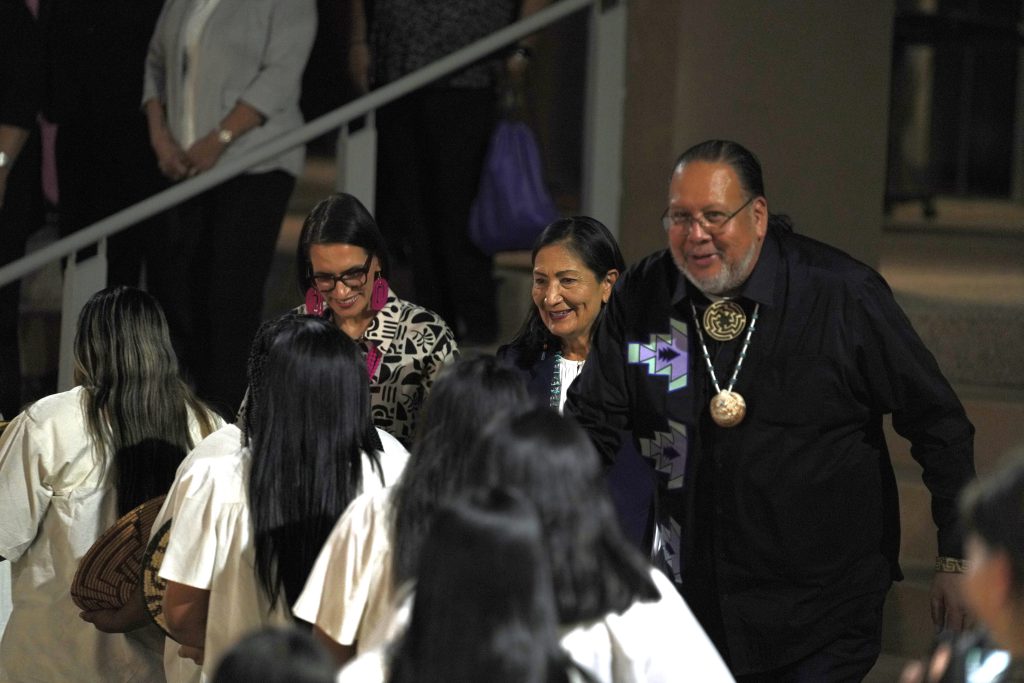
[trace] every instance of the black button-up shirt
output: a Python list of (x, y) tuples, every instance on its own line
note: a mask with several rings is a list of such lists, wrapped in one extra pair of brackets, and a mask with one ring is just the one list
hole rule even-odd
[[(740, 425), (725, 429), (711, 422), (708, 405), (714, 393), (694, 326), (691, 301), (699, 316), (709, 302), (680, 274), (667, 251), (658, 252), (632, 267), (619, 281), (597, 329), (586, 368), (571, 389), (566, 410), (587, 429), (606, 458), (615, 456), (619, 430), (631, 431), (640, 451), (651, 458), (661, 477), (661, 505), (681, 532), (681, 591), (737, 674), (768, 670), (799, 660), (837, 637), (852, 617), (898, 577), (899, 513), (895, 479), (882, 428), (882, 415), (891, 413), (895, 430), (911, 442), (913, 456), (923, 467), (942, 555), (962, 556), (956, 523), (955, 496), (973, 475), (973, 429), (962, 406), (879, 274), (843, 253), (814, 240), (770, 229), (754, 270), (737, 300), (750, 318), (759, 306), (758, 322), (734, 389), (745, 398), (748, 413)], [(721, 388), (727, 387), (744, 335), (724, 343), (705, 338)]]

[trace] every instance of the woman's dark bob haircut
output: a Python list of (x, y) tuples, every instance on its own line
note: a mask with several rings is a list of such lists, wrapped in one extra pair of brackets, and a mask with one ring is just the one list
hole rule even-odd
[(359, 247), (378, 258), (382, 273), (386, 277), (389, 272), (389, 258), (386, 243), (374, 219), (362, 203), (354, 196), (344, 193), (335, 193), (318, 203), (305, 219), (300, 235), (296, 255), (296, 273), (299, 290), (304, 293), (310, 285), (311, 269), (309, 254), (311, 245), (328, 244), (346, 244)]

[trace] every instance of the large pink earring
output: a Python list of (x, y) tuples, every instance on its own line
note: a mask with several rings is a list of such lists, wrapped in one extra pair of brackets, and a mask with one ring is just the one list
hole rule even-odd
[(325, 299), (320, 291), (314, 287), (310, 287), (307, 291), (305, 297), (305, 304), (306, 314), (318, 317), (323, 315), (325, 308)]
[(370, 306), (373, 311), (379, 311), (383, 309), (386, 304), (388, 298), (389, 286), (387, 279), (378, 272), (375, 277), (372, 289), (370, 301)]

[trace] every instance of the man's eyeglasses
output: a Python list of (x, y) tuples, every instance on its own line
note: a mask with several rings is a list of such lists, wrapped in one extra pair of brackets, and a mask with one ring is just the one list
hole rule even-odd
[(688, 235), (695, 225), (699, 224), (703, 231), (710, 235), (714, 235), (723, 230), (725, 225), (751, 203), (757, 196), (751, 196), (744, 204), (731, 213), (727, 213), (719, 211), (709, 211), (695, 216), (685, 212), (672, 212), (668, 208), (662, 216), (662, 226), (666, 232), (674, 226), (684, 228), (686, 234)]
[(368, 274), (373, 256), (371, 252), (363, 266), (350, 269), (338, 275), (317, 272), (312, 274), (311, 278), (314, 284), (319, 291), (326, 293), (334, 290), (340, 280), (347, 288), (354, 289), (364, 286), (367, 281)]

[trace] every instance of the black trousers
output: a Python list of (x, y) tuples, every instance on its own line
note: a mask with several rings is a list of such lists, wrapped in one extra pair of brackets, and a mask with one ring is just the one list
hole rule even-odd
[(494, 93), (489, 90), (450, 88), (421, 90), (380, 109), (377, 114), (378, 150), (376, 217), (397, 266), (411, 269), (415, 291), (398, 294), (436, 312), (452, 327), (461, 341), (493, 341), (497, 331), (492, 258), (478, 249), (468, 237), (468, 217), (478, 189), (481, 169), (496, 118)]
[(246, 387), (246, 366), (250, 344), (261, 321), (265, 284), (274, 255), (275, 244), (296, 179), (282, 170), (238, 176), (167, 212), (167, 227), (154, 238), (160, 257), (153, 259), (149, 268), (149, 289), (164, 307), (175, 345), (186, 372), (192, 376), (200, 396), (229, 417), (237, 411)]
[[(44, 223), (44, 215), (40, 162), (40, 144), (38, 132), (33, 132), (9, 173), (3, 206), (0, 210), (0, 267), (24, 256), (28, 237)], [(20, 281), (0, 288), (0, 412), (8, 420), (21, 411), (21, 361), (18, 332), (20, 313)]]
[(864, 679), (876, 662), (881, 650), (883, 610), (887, 590), (865, 595), (860, 600), (864, 606), (858, 618), (849, 621), (844, 631), (831, 642), (800, 660), (774, 670), (736, 677), (737, 683), (858, 683)]
[[(139, 110), (122, 115), (117, 116), (104, 112), (81, 113), (79, 118), (60, 124), (57, 137), (56, 154), (60, 192), (59, 227), (62, 238), (155, 194), (168, 185), (159, 172), (155, 156), (150, 147), (145, 119)], [(138, 286), (143, 262), (147, 260), (154, 232), (162, 229), (162, 217), (158, 216), (114, 235), (107, 240), (108, 285)]]

